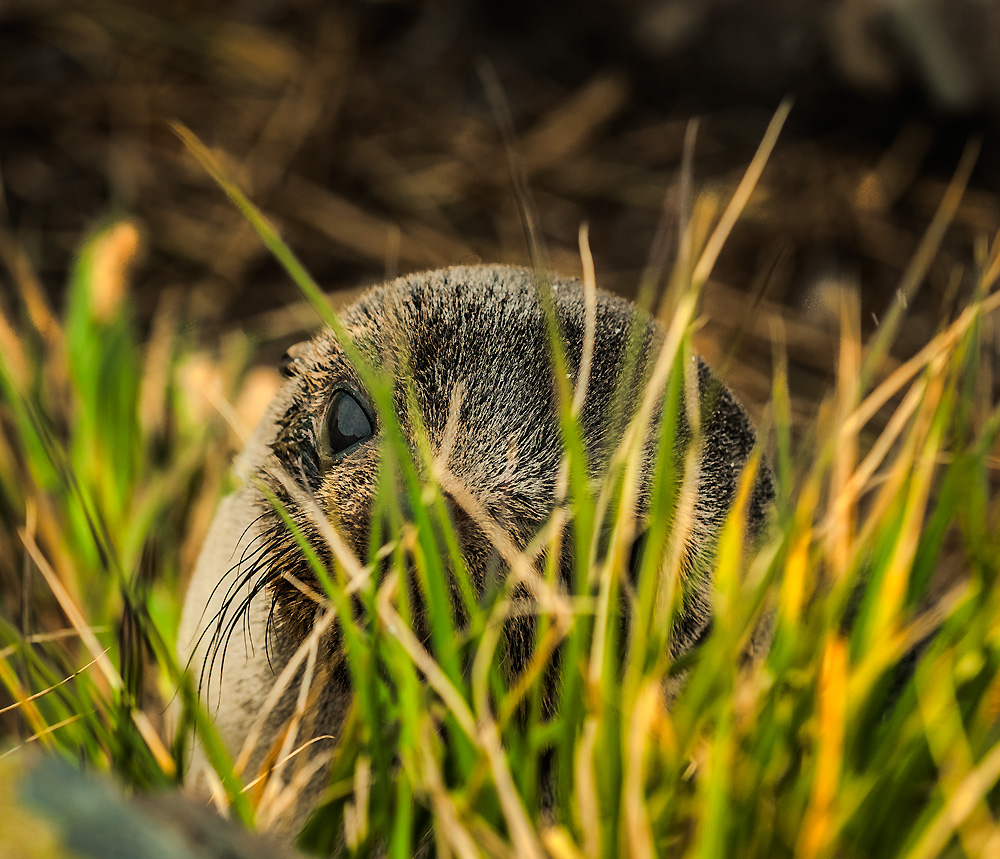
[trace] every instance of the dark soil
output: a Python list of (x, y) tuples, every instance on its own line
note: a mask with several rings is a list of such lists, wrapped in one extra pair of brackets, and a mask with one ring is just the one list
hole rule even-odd
[[(909, 355), (946, 321), (971, 287), (975, 242), (994, 238), (1000, 228), (1000, 156), (996, 150), (1000, 71), (990, 35), (1000, 32), (1000, 15), (990, 3), (927, 1), (890, 14), (876, 3), (708, 0), (553, 2), (244, 0), (63, 2), (10, 0), (0, 9), (0, 245), (22, 247), (57, 306), (71, 255), (86, 230), (107, 215), (130, 214), (144, 231), (146, 250), (132, 287), (137, 317), (148, 322), (164, 295), (178, 296), (186, 314), (208, 332), (219, 326), (246, 325), (262, 339), (262, 358), (270, 361), (311, 326), (311, 316), (286, 309), (297, 293), (246, 224), (180, 143), (168, 123), (183, 122), (213, 149), (283, 233), (324, 288), (349, 291), (396, 273), (471, 261), (530, 261), (489, 79), (500, 82), (540, 239), (552, 269), (578, 274), (577, 229), (587, 221), (601, 285), (634, 295), (663, 213), (677, 221), (681, 156), (690, 120), (699, 119), (692, 169), (696, 190), (718, 196), (720, 211), (746, 168), (781, 97), (795, 95), (796, 107), (751, 203), (728, 243), (706, 292), (701, 348), (755, 409), (766, 400), (770, 382), (774, 323), (784, 321), (797, 418), (810, 416), (830, 377), (835, 354), (830, 300), (841, 287), (859, 293), (864, 332), (882, 318), (970, 136), (984, 137), (972, 184), (911, 311), (895, 354)], [(13, 275), (2, 272), (0, 286), (5, 302)]]

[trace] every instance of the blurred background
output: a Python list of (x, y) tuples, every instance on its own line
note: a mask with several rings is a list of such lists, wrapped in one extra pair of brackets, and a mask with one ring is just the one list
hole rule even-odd
[[(677, 230), (688, 175), (705, 231), (719, 219), (784, 97), (795, 102), (780, 139), (705, 288), (697, 346), (758, 419), (766, 420), (778, 343), (787, 347), (793, 426), (804, 440), (836, 373), (840, 297), (856, 299), (862, 337), (876, 332), (903, 284), (920, 283), (884, 371), (917, 351), (971, 299), (1000, 220), (1000, 0), (186, 0), (0, 0), (0, 383), (0, 489), (0, 742), (50, 744), (143, 786), (172, 778), (163, 714), (177, 687), (166, 673), (183, 590), (223, 488), (232, 452), (277, 384), (282, 351), (314, 331), (317, 319), (243, 218), (177, 138), (172, 123), (190, 127), (270, 218), (322, 287), (342, 305), (374, 282), (418, 269), (479, 262), (530, 263), (510, 154), (523, 174), (538, 238), (552, 270), (579, 275), (578, 228), (587, 222), (600, 286), (634, 297), (660, 236)], [(965, 192), (930, 254), (918, 252), (960, 164), (972, 165)], [(996, 388), (997, 330), (984, 322), (984, 387)], [(127, 695), (91, 667), (110, 652)], [(958, 545), (941, 580), (966, 568)], [(686, 140), (695, 131), (689, 174), (681, 170)], [(68, 591), (56, 606), (52, 580)]]
[(368, 284), (411, 270), (479, 261), (528, 262), (527, 248), (497, 115), (484, 80), (496, 80), (506, 101), (539, 230), (552, 269), (578, 274), (577, 228), (587, 221), (600, 285), (633, 296), (663, 213), (676, 215), (683, 140), (692, 118), (699, 118), (693, 164), (695, 191), (724, 207), (782, 97), (795, 96), (793, 111), (757, 191), (728, 243), (706, 291), (700, 347), (756, 412), (769, 396), (774, 325), (780, 320), (788, 344), (794, 414), (804, 421), (829, 381), (835, 353), (830, 298), (841, 287), (860, 291), (862, 327), (870, 333), (889, 304), (971, 135), (983, 138), (971, 185), (911, 311), (896, 354), (918, 349), (966, 297), (977, 245), (1000, 229), (1000, 51), (1000, 4), (986, 0), (580, 0), (537, 3), (530, 0), (160, 0), (4, 0), (0, 7), (0, 233), (7, 270), (0, 274), (0, 294), (9, 291), (15, 247), (58, 309), (73, 251), (87, 230), (106, 216), (130, 216), (143, 237), (130, 291), (135, 315), (146, 326), (166, 303), (210, 340), (229, 327), (249, 331), (265, 364), (312, 329), (315, 317), (298, 306), (296, 291), (240, 216), (178, 140), (168, 124), (184, 122), (211, 148), (277, 226), (321, 285), (347, 299)]

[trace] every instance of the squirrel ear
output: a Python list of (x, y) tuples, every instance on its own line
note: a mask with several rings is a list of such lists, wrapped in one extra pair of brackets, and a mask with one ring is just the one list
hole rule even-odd
[(287, 349), (279, 362), (278, 369), (282, 377), (287, 378), (293, 376), (296, 372), (296, 365), (304, 354), (309, 344), (309, 341), (302, 341), (291, 346)]

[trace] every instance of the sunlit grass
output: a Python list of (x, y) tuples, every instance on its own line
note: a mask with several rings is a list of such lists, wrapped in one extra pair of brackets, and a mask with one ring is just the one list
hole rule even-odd
[[(333, 756), (325, 802), (302, 833), (302, 845), (323, 853), (343, 841), (352, 855), (411, 856), (429, 838), (440, 856), (988, 856), (1000, 851), (1000, 591), (994, 585), (1000, 562), (996, 477), (1000, 420), (988, 358), (1000, 262), (1000, 239), (981, 246), (970, 301), (919, 354), (887, 375), (880, 370), (889, 340), (860, 343), (857, 307), (844, 300), (837, 382), (805, 443), (793, 448), (782, 353), (777, 349), (772, 410), (762, 425), (778, 491), (772, 524), (751, 548), (745, 539), (744, 512), (758, 458), (753, 459), (716, 549), (714, 633), (692, 653), (668, 658), (679, 598), (684, 485), (696, 479), (696, 457), (659, 456), (646, 526), (651, 537), (632, 588), (623, 575), (638, 524), (633, 513), (645, 424), (661, 409), (659, 450), (672, 451), (680, 405), (691, 392), (688, 368), (699, 288), (753, 183), (753, 173), (715, 232), (706, 231), (673, 280), (682, 283), (642, 411), (599, 486), (589, 483), (577, 418), (579, 390), (561, 390), (561, 419), (567, 445), (560, 481), (562, 502), (525, 553), (493, 535), (510, 573), (504, 586), (477, 596), (446, 514), (445, 491), (487, 532), (497, 530), (426, 442), (409, 449), (391, 410), (391, 386), (372, 366), (361, 369), (385, 427), (381, 505), (369, 558), (355, 558), (332, 528), (322, 523), (334, 562), (327, 568), (300, 534), (342, 633), (356, 696)], [(275, 748), (269, 773), (246, 772), (219, 747), (173, 656), (184, 566), (222, 487), (226, 428), (181, 382), (200, 358), (169, 314), (145, 343), (128, 317), (124, 270), (138, 238), (130, 224), (113, 222), (86, 240), (71, 278), (65, 314), (54, 316), (25, 277), (16, 278), (18, 302), (0, 308), (0, 458), (1, 552), (0, 681), (12, 700), (1, 717), (13, 748), (39, 744), (146, 789), (176, 782), (184, 745), (166, 736), (161, 713), (177, 687), (181, 726), (197, 731), (224, 785), (217, 800), (262, 827), (279, 816), (308, 772), (309, 749)], [(235, 186), (215, 175), (329, 324), (339, 324), (305, 270)], [(534, 656), (520, 679), (510, 685), (498, 668), (505, 621), (523, 611), (537, 614)], [(920, 279), (962, 191), (965, 161), (904, 287)], [(422, 641), (412, 630), (411, 576), (427, 611), (430, 634)], [(572, 539), (576, 581), (561, 587), (554, 560)], [(300, 653), (314, 675), (318, 630)], [(400, 508), (395, 474), (402, 474), (411, 522)], [(230, 398), (240, 366), (223, 371)], [(888, 421), (874, 423), (887, 402), (898, 404)], [(548, 692), (560, 703), (554, 716), (542, 704)], [(617, 609), (623, 599), (630, 605), (627, 630)], [(761, 630), (773, 627), (763, 654)]]

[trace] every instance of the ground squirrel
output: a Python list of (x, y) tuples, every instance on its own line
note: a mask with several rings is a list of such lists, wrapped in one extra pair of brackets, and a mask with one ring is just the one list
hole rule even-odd
[[(368, 557), (371, 507), (377, 488), (380, 420), (361, 380), (332, 331), (324, 330), (312, 341), (292, 351), (284, 374), (288, 377), (234, 467), (240, 486), (221, 503), (187, 593), (180, 634), (182, 654), (199, 680), (202, 697), (231, 753), (238, 754), (278, 677), (315, 622), (317, 603), (306, 593), (316, 580), (294, 538), (260, 490), (261, 481), (283, 497), (291, 514), (322, 555), (328, 552), (311, 516), (273, 475), (282, 473), (336, 522), (340, 533), (362, 561)], [(365, 357), (397, 378), (407, 373), (430, 445), (447, 457), (447, 467), (519, 548), (525, 545), (553, 509), (563, 448), (550, 342), (534, 273), (520, 268), (473, 266), (410, 275), (371, 290), (342, 314), (342, 321)], [(634, 407), (665, 336), (661, 326), (624, 299), (598, 291), (593, 358), (580, 416), (592, 476), (604, 469), (619, 434), (612, 425), (616, 392), (625, 389), (625, 414)], [(702, 405), (699, 491), (691, 540), (709, 544), (723, 522), (756, 437), (744, 410), (698, 359), (697, 374)], [(322, 689), (295, 746), (314, 736), (336, 735), (352, 692), (339, 654), (326, 650)], [(572, 384), (578, 375), (586, 328), (585, 290), (578, 281), (551, 279), (552, 293)], [(497, 560), (494, 547), (481, 528), (452, 504), (455, 528), (473, 580), (480, 583)], [(708, 577), (693, 586), (675, 638), (678, 651), (688, 648), (710, 625)], [(293, 687), (267, 713), (248, 772), (259, 766), (296, 702)], [(772, 494), (768, 471), (760, 468), (749, 510), (751, 533), (760, 527)], [(324, 784), (321, 768), (288, 818), (301, 822)], [(630, 330), (639, 322), (634, 378), (620, 386)], [(413, 443), (405, 390), (400, 384), (395, 401), (403, 434)], [(513, 643), (512, 671), (527, 656)], [(195, 771), (205, 765), (196, 752)]]

